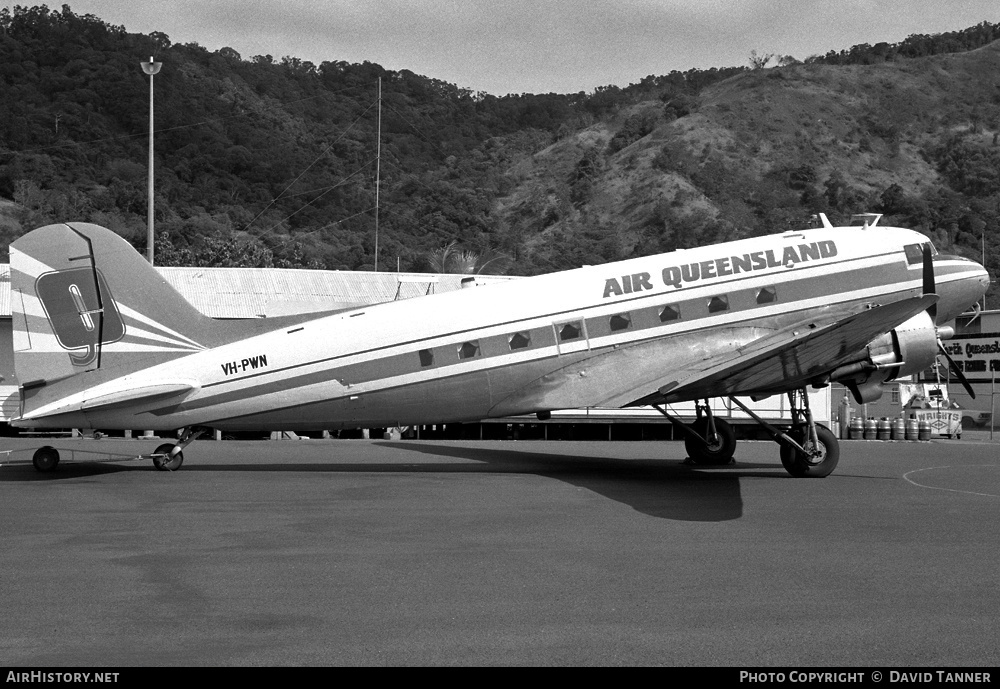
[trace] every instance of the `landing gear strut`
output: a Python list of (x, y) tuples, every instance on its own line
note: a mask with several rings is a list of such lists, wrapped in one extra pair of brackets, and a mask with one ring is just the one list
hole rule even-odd
[(792, 442), (781, 442), (780, 457), (782, 464), (791, 475), (797, 477), (826, 477), (835, 469), (839, 460), (839, 442), (834, 434), (827, 428), (815, 423), (812, 416), (806, 391), (802, 390), (788, 392), (793, 422), (790, 432)]
[(804, 389), (788, 392), (793, 425), (787, 434), (764, 421), (736, 398), (730, 397), (733, 403), (739, 406), (760, 424), (780, 446), (779, 454), (782, 464), (788, 473), (795, 477), (810, 477), (821, 478), (830, 475), (836, 467), (839, 460), (839, 441), (831, 431), (823, 426), (815, 423), (809, 407), (808, 395)]
[(183, 449), (209, 429), (201, 427), (188, 427), (184, 431), (176, 444), (165, 443), (157, 447), (152, 456), (153, 463), (156, 469), (163, 471), (177, 471), (183, 463)]

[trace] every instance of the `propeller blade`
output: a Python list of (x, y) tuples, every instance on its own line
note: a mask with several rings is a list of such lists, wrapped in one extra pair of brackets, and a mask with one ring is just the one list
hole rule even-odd
[[(929, 243), (923, 244), (923, 295), (936, 294), (936, 288), (931, 247)], [(934, 304), (927, 309), (927, 312), (936, 325), (937, 306)]]
[(966, 323), (966, 327), (967, 327), (977, 320), (981, 316), (982, 305), (977, 301), (972, 307), (974, 314), (972, 318)]
[(952, 358), (948, 353), (941, 342), (938, 340), (939, 349), (940, 353), (945, 357), (948, 362), (951, 369), (959, 380), (968, 394), (975, 400), (976, 395), (975, 392), (961, 370), (956, 364)]

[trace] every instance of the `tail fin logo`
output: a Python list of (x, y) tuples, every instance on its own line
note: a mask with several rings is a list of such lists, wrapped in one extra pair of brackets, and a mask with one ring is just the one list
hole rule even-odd
[(101, 272), (90, 268), (75, 268), (41, 274), (36, 281), (36, 292), (60, 346), (69, 351), (72, 362), (77, 366), (88, 366), (96, 359), (100, 346), (121, 340), (125, 334), (125, 325), (109, 288)]

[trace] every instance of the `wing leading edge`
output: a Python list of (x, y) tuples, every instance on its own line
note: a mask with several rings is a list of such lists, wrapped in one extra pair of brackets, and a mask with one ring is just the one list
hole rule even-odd
[(660, 387), (657, 392), (631, 402), (632, 405), (759, 392), (768, 393), (801, 387), (817, 377), (826, 374), (856, 355), (875, 338), (889, 331), (924, 311), (938, 301), (938, 295), (929, 294), (881, 306), (874, 306), (824, 325), (813, 323), (800, 324), (762, 338), (736, 349), (727, 358), (700, 362), (675, 372), (675, 379)]
[(880, 306), (827, 307), (802, 320), (779, 329), (762, 324), (749, 324), (683, 333), (613, 349), (575, 361), (542, 376), (496, 403), (488, 415), (495, 417), (540, 410), (582, 407), (612, 408), (738, 394), (784, 390), (800, 387), (858, 356), (873, 339), (913, 317), (938, 300), (935, 294)]

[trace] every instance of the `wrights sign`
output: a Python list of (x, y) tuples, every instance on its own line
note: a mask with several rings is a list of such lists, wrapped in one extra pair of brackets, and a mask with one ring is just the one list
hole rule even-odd
[[(678, 288), (701, 280), (740, 274), (780, 267), (789, 267), (802, 262), (829, 258), (838, 255), (837, 245), (832, 240), (812, 243), (744, 254), (740, 256), (728, 256), (699, 262), (666, 267), (662, 271), (660, 277), (664, 286)], [(651, 273), (641, 272), (624, 276), (606, 279), (603, 298), (654, 289)]]

